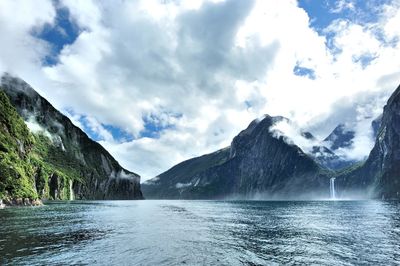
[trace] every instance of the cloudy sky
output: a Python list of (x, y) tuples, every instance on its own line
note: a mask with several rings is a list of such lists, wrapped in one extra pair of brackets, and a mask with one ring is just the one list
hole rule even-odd
[(156, 175), (183, 160), (228, 146), (232, 138), (254, 119), (265, 114), (286, 116), (303, 128), (310, 130), (319, 138), (324, 138), (338, 123), (349, 123), (356, 129), (358, 141), (351, 152), (353, 157), (367, 156), (373, 142), (368, 127), (370, 121), (381, 113), (386, 100), (400, 82), (400, 0), (319, 0), (282, 1), (272, 0), (228, 0), (224, 1), (208, 0), (81, 1), (73, 0), (47, 1), (0, 0), (0, 72), (6, 71), (25, 80), (94, 139), (106, 147), (123, 166), (141, 175), (143, 181)]

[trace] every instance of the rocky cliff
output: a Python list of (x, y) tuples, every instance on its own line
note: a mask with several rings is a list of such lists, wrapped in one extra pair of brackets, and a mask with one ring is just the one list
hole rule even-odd
[[(285, 118), (266, 116), (262, 119), (254, 121), (244, 130), (234, 138), (229, 148), (184, 162), (176, 166), (143, 185), (146, 197), (151, 198), (193, 198), (200, 199), (223, 198), (255, 198), (260, 197), (267, 199), (327, 197), (329, 193), (329, 178), (332, 172), (322, 167), (300, 149), (282, 136), (276, 136), (271, 129), (273, 125)], [(196, 171), (188, 171), (188, 165), (196, 165)]]
[(366, 197), (371, 198), (383, 198), (396, 199), (400, 198), (400, 85), (392, 95), (384, 108), (382, 118), (378, 120), (379, 130), (378, 130), (375, 144), (366, 162), (351, 169), (338, 174), (337, 182), (341, 189), (343, 195), (351, 195), (355, 190), (360, 192)]
[(116, 160), (99, 144), (91, 140), (88, 136), (35, 91), (26, 83), (19, 79), (4, 74), (1, 84), (2, 107), (1, 111), (0, 176), (0, 197), (67, 199), (73, 198), (80, 199), (142, 199), (139, 175), (122, 168)]

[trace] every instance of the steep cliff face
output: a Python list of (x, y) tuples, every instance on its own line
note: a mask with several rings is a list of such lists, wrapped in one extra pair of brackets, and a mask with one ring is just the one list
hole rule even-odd
[(382, 115), (380, 115), (371, 122), (371, 126), (373, 131), (373, 135), (375, 139), (376, 138), (379, 132), (380, 126), (381, 128), (382, 119)]
[(383, 198), (400, 198), (400, 85), (389, 99), (384, 109), (383, 115), (381, 120), (374, 147), (365, 163), (352, 170), (338, 175), (339, 184), (342, 188), (344, 194), (349, 191), (356, 190), (363, 191), (366, 197)]
[(71, 121), (57, 110), (26, 83), (19, 79), (6, 75), (2, 79), (1, 89), (7, 96), (19, 114), (31, 130), (35, 143), (32, 147), (32, 153), (37, 162), (34, 172), (35, 184), (33, 188), (37, 192), (38, 197), (60, 199), (65, 199), (73, 197), (80, 199), (141, 199), (140, 176), (122, 168), (114, 158), (99, 144), (93, 141), (81, 130), (73, 125)]
[[(292, 144), (283, 137), (275, 136), (271, 129), (274, 124), (285, 118), (266, 116), (261, 120), (255, 120), (232, 141), (230, 148), (222, 151), (221, 160), (211, 160), (220, 162), (186, 175), (183, 182), (178, 177), (171, 182), (168, 189), (168, 195), (161, 191), (166, 189), (160, 179), (176, 177), (175, 175), (167, 172), (160, 175), (146, 184), (147, 197), (152, 198), (224, 198), (228, 197), (251, 198), (257, 197), (264, 198), (306, 198), (318, 196), (324, 197), (328, 195), (330, 171), (322, 169), (311, 157), (307, 155), (298, 147)], [(218, 156), (214, 153), (206, 157), (212, 159)], [(170, 170), (179, 170), (181, 163)], [(197, 162), (201, 157), (190, 160)]]

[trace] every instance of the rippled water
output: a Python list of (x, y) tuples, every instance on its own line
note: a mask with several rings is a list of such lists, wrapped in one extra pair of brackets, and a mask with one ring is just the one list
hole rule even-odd
[(400, 263), (400, 204), (396, 202), (374, 201), (324, 201), (302, 202), (222, 201), (103, 201), (93, 202), (52, 203), (42, 207), (11, 208), (0, 210), (0, 265), (88, 264), (115, 265), (256, 265), (286, 264), (351, 265), (355, 264), (388, 265)]

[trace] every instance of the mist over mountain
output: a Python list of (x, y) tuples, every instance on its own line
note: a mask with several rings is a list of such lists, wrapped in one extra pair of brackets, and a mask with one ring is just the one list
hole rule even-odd
[(346, 158), (337, 154), (330, 148), (330, 144), (323, 140), (321, 140), (316, 137), (311, 133), (306, 131), (296, 124), (286, 118), (273, 126), (271, 131), (278, 137), (280, 136), (284, 136), (286, 141), (291, 144), (297, 145), (300, 148), (307, 154), (313, 158), (316, 162), (322, 166), (332, 170), (337, 170), (343, 168), (352, 164), (354, 160), (349, 160)]

